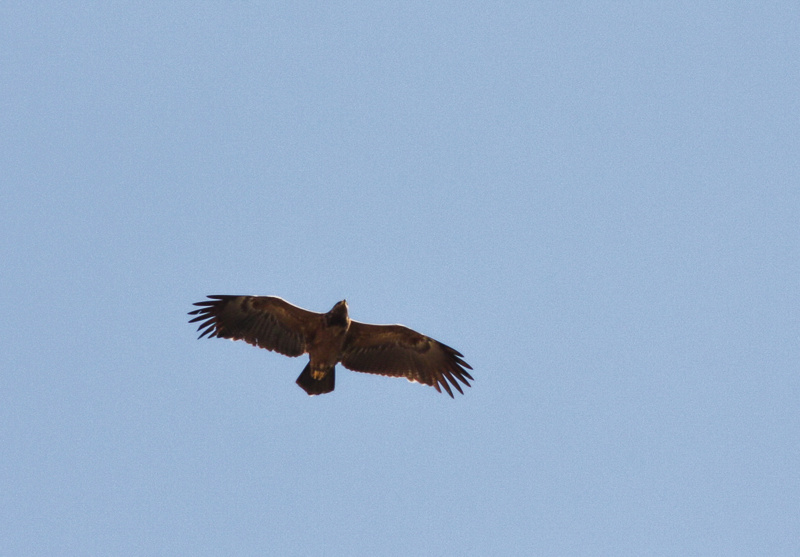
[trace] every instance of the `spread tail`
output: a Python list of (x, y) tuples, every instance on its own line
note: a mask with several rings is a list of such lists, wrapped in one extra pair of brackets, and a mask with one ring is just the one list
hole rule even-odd
[(328, 370), (323, 378), (319, 380), (313, 378), (311, 372), (309, 362), (305, 367), (295, 382), (310, 396), (328, 393), (334, 391), (335, 381), (335, 365)]

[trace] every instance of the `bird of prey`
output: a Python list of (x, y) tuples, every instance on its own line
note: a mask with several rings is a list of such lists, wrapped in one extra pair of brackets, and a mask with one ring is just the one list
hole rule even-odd
[(452, 348), (402, 325), (380, 325), (363, 323), (349, 319), (347, 301), (337, 302), (328, 313), (316, 313), (293, 305), (278, 297), (254, 296), (212, 295), (207, 300), (193, 304), (200, 308), (188, 313), (195, 316), (189, 323), (198, 322), (199, 338), (214, 337), (243, 340), (252, 345), (292, 357), (309, 353), (309, 362), (295, 382), (311, 396), (332, 392), (335, 385), (335, 367), (338, 362), (350, 370), (396, 377), (404, 377), (411, 381), (433, 386), (440, 393), (442, 388), (453, 398), (452, 386), (463, 394), (459, 381), (468, 387), (473, 379), (467, 370), (472, 368), (462, 359), (463, 355)]

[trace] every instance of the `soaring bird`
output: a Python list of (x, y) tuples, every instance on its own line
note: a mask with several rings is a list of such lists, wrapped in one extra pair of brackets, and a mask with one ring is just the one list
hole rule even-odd
[(338, 362), (349, 370), (403, 378), (433, 387), (440, 393), (442, 388), (453, 398), (452, 386), (463, 394), (460, 382), (469, 387), (473, 379), (467, 370), (472, 368), (455, 349), (401, 325), (380, 325), (363, 323), (349, 319), (347, 300), (339, 301), (328, 313), (317, 313), (293, 305), (278, 297), (261, 296), (210, 295), (207, 300), (192, 304), (200, 308), (188, 313), (195, 316), (189, 323), (198, 322), (199, 338), (214, 337), (243, 340), (252, 345), (292, 357), (309, 353), (309, 361), (295, 382), (310, 395), (324, 394), (333, 391), (335, 386), (335, 367)]

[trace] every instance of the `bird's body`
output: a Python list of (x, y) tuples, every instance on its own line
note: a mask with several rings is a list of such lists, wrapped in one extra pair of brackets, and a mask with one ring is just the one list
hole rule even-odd
[(401, 325), (377, 325), (361, 323), (350, 319), (346, 301), (339, 302), (327, 313), (316, 313), (295, 306), (278, 297), (217, 295), (195, 305), (201, 308), (189, 313), (196, 316), (190, 322), (199, 322), (200, 338), (205, 336), (244, 340), (253, 345), (293, 357), (309, 353), (309, 362), (296, 381), (309, 395), (322, 394), (333, 391), (335, 386), (335, 367), (338, 362), (350, 370), (399, 377), (432, 386), (441, 392), (441, 386), (452, 397), (451, 385), (463, 394), (459, 381), (467, 386), (472, 378), (466, 369), (472, 369), (462, 358), (462, 354), (444, 344)]

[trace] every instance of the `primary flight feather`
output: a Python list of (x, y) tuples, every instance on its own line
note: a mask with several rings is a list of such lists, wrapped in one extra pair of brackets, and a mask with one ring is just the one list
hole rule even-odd
[(346, 301), (340, 301), (327, 313), (312, 312), (293, 305), (278, 297), (253, 296), (213, 295), (204, 301), (195, 303), (199, 308), (189, 313), (196, 316), (189, 322), (199, 322), (200, 337), (217, 337), (245, 341), (252, 345), (292, 357), (309, 353), (309, 362), (295, 382), (310, 395), (324, 394), (335, 390), (335, 364), (340, 363), (349, 370), (398, 377), (432, 386), (438, 391), (444, 390), (453, 398), (451, 386), (463, 394), (461, 384), (470, 386), (469, 380), (474, 380), (467, 370), (472, 368), (462, 359), (463, 355), (452, 348), (402, 325), (373, 325), (350, 320)]

